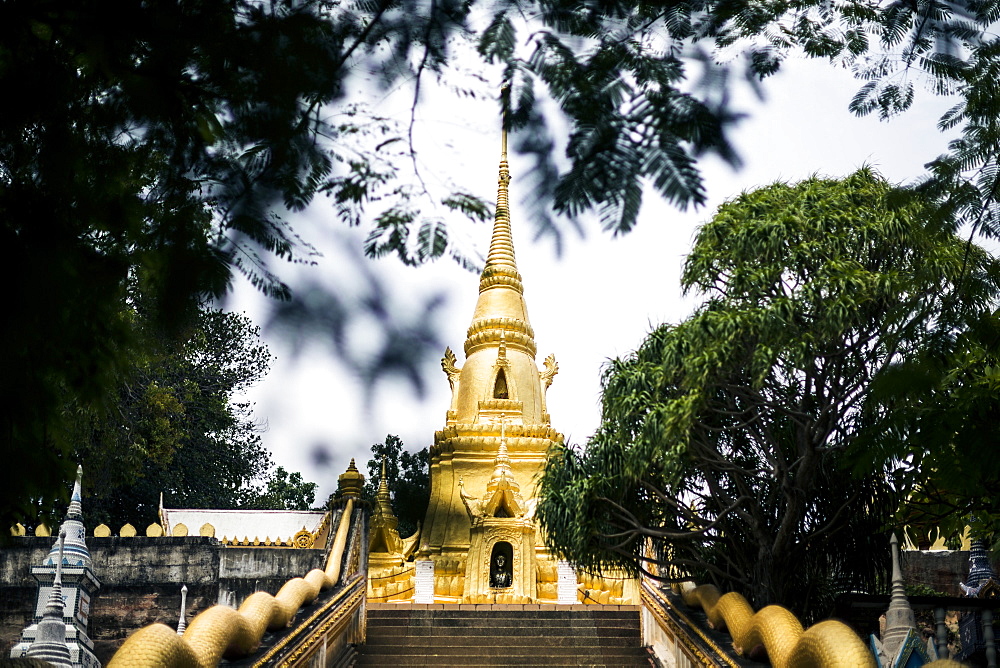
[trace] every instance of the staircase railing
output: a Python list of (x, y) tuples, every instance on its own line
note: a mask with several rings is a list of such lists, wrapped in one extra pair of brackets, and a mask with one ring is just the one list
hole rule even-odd
[(650, 647), (661, 663), (679, 668), (691, 668), (705, 666), (722, 668), (731, 666), (735, 668), (737, 664), (729, 660), (724, 649), (698, 627), (691, 619), (668, 600), (660, 589), (647, 581), (643, 581), (640, 588), (642, 638), (645, 644)]
[[(848, 625), (836, 620), (826, 620), (804, 629), (802, 623), (787, 609), (777, 605), (769, 605), (755, 612), (743, 596), (734, 592), (722, 594), (712, 585), (695, 586), (687, 582), (677, 591), (686, 607), (703, 609), (710, 628), (716, 631), (724, 629), (729, 633), (733, 650), (740, 656), (757, 647), (762, 647), (774, 668), (805, 665), (821, 668), (876, 668), (875, 658), (865, 643)], [(658, 622), (663, 635), (650, 638), (655, 654), (658, 640), (662, 648), (671, 649), (671, 644), (663, 640), (671, 640), (675, 654), (683, 654), (688, 665), (720, 666), (737, 664), (728, 658), (724, 650), (677, 608), (666, 595), (648, 582), (644, 582), (642, 591), (644, 631), (648, 613), (650, 621)]]
[[(182, 636), (163, 623), (146, 626), (130, 636), (112, 658), (107, 668), (155, 668), (177, 666), (216, 666), (222, 658), (240, 659), (243, 665), (291, 666), (313, 661), (319, 654), (323, 665), (337, 665), (336, 653), (348, 653), (352, 644), (363, 642), (367, 559), (367, 512), (350, 498), (345, 503), (324, 570), (314, 569), (305, 576), (289, 580), (275, 596), (259, 591), (246, 599), (238, 610), (220, 605), (208, 609), (193, 619)], [(248, 656), (257, 652), (268, 631), (270, 635), (259, 658)], [(299, 610), (306, 607), (304, 618), (289, 628)], [(326, 590), (329, 598), (319, 597)]]
[(303, 618), (285, 632), (269, 640), (265, 637), (265, 646), (246, 665), (255, 667), (328, 666), (350, 666), (355, 654), (354, 647), (365, 641), (368, 544), (367, 511), (360, 507), (355, 509), (343, 555), (344, 568), (339, 587), (326, 601), (319, 597), (314, 605), (304, 610)]

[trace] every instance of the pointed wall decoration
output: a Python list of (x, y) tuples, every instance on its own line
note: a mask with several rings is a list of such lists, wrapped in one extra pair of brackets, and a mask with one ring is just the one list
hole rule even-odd
[(82, 469), (78, 468), (70, 504), (59, 531), (59, 537), (41, 565), (32, 568), (32, 575), (40, 584), (32, 623), (22, 632), (21, 639), (11, 650), (11, 658), (37, 654), (28, 649), (41, 642), (45, 659), (56, 665), (78, 668), (101, 668), (93, 652), (93, 644), (87, 633), (91, 607), (100, 585), (93, 571), (93, 563), (87, 546), (82, 510)]

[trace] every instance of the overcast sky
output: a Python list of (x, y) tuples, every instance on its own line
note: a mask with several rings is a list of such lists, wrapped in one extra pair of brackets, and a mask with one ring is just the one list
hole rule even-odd
[[(561, 369), (547, 396), (554, 427), (574, 442), (583, 443), (599, 422), (600, 370), (606, 359), (629, 353), (656, 324), (679, 321), (689, 314), (697, 301), (681, 298), (678, 277), (698, 225), (709, 219), (720, 203), (745, 191), (780, 180), (796, 181), (815, 173), (841, 177), (867, 163), (893, 181), (906, 182), (920, 176), (924, 164), (944, 151), (948, 139), (936, 130), (936, 120), (951, 103), (924, 93), (908, 113), (888, 123), (852, 117), (846, 107), (860, 84), (848, 73), (821, 62), (791, 61), (767, 86), (767, 99), (761, 103), (742, 93), (736, 106), (751, 114), (732, 135), (745, 164), (737, 173), (711, 159), (703, 164), (710, 200), (707, 207), (681, 212), (647, 195), (637, 228), (623, 238), (612, 238), (591, 226), (585, 239), (571, 238), (557, 258), (552, 243), (532, 240), (535, 229), (519, 202), (528, 194), (521, 179), (529, 165), (511, 154), (511, 204), (516, 253), (540, 360), (554, 352)], [(422, 268), (408, 268), (389, 258), (367, 262), (367, 268), (392, 292), (392, 313), (404, 319), (413, 318), (433, 294), (445, 298), (435, 318), (442, 349), (423, 363), (427, 392), (422, 398), (408, 382), (380, 383), (368, 402), (361, 382), (336, 360), (322, 340), (295, 353), (279, 333), (266, 330), (265, 337), (276, 359), (267, 378), (249, 393), (258, 417), (269, 424), (263, 438), (277, 463), (320, 484), (318, 502), (336, 488), (336, 479), (354, 456), (363, 472), (372, 443), (383, 440), (387, 433), (398, 434), (411, 451), (432, 444), (434, 431), (443, 427), (451, 390), (438, 362), (447, 344), (463, 359), (462, 347), (477, 295), (478, 277), (446, 259)], [(423, 106), (416, 141), (423, 175), (495, 199), (499, 141), (495, 102), (458, 101), (442, 96)], [(356, 275), (360, 237), (349, 235), (321, 201), (300, 217), (296, 229), (324, 252), (317, 266), (297, 269), (288, 276), (308, 276), (344, 290)], [(238, 287), (229, 308), (243, 310), (261, 324), (266, 321), (267, 304), (245, 285)], [(351, 333), (352, 346), (361, 353), (382, 335), (378, 327), (359, 325)], [(479, 225), (467, 231), (484, 254), (489, 242), (490, 225)], [(400, 101), (384, 100), (388, 108)]]

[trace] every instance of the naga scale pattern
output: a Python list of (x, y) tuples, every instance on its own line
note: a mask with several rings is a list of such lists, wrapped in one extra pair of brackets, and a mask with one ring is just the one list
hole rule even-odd
[(325, 570), (315, 569), (304, 576), (287, 581), (275, 596), (260, 591), (248, 597), (238, 610), (220, 605), (207, 609), (192, 620), (182, 636), (165, 624), (155, 624), (142, 628), (129, 637), (112, 658), (107, 668), (201, 668), (217, 666), (221, 659), (245, 656), (256, 650), (265, 631), (286, 628), (302, 605), (312, 602), (321, 592), (339, 583), (341, 566), (354, 506), (353, 498), (347, 500)]
[[(763, 646), (773, 668), (876, 668), (875, 658), (865, 644), (849, 626), (837, 620), (825, 620), (805, 629), (792, 612), (778, 605), (769, 605), (755, 613), (745, 598), (735, 591), (722, 595), (713, 584), (682, 588), (681, 594), (685, 604), (703, 608), (709, 622), (716, 629), (727, 629), (732, 638), (735, 649), (740, 655), (757, 646)], [(939, 660), (927, 665), (936, 668), (948, 668), (962, 665), (950, 660)]]

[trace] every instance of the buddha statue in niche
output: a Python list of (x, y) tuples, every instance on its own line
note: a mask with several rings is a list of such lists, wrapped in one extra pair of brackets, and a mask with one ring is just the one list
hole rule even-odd
[(503, 542), (498, 542), (494, 547), (491, 561), (490, 576), (490, 588), (508, 588), (512, 586), (512, 547), (509, 543)]

